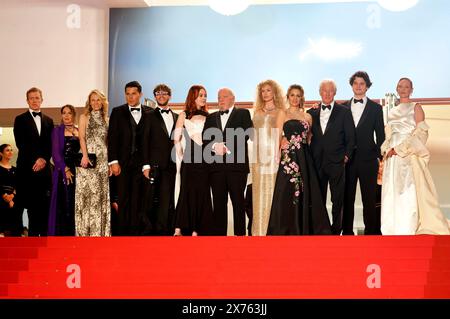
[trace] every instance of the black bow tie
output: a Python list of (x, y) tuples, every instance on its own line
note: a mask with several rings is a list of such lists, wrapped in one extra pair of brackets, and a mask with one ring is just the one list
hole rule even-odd
[(42, 117), (41, 112), (32, 112), (32, 114), (34, 117), (39, 116), (41, 117), (41, 115)]
[(159, 111), (160, 109), (161, 114), (164, 113), (169, 114), (170, 110), (169, 109), (165, 110), (160, 108)]
[(139, 112), (140, 110), (140, 108), (138, 107), (130, 107), (130, 111), (133, 112)]
[(221, 111), (219, 111), (220, 115), (228, 114), (229, 113), (229, 109)]
[(322, 105), (322, 110), (328, 109), (331, 110), (331, 105)]
[(359, 103), (363, 104), (364, 100), (363, 102), (363, 99), (354, 99), (353, 102), (355, 103)]

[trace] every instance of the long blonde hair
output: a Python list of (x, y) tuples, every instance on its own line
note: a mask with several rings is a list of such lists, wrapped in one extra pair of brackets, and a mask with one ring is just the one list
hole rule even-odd
[(85, 105), (84, 114), (87, 116), (89, 116), (93, 109), (91, 105), (90, 104), (90, 99), (93, 94), (96, 94), (100, 98), (102, 105), (102, 109), (100, 110), (101, 114), (105, 121), (106, 123), (107, 119), (108, 109), (109, 103), (104, 93), (97, 89), (93, 89), (89, 94)]
[(285, 110), (286, 108), (286, 104), (284, 96), (283, 91), (280, 85), (276, 82), (273, 80), (269, 79), (259, 83), (257, 86), (256, 99), (254, 106), (254, 111), (262, 110), (263, 109), (265, 104), (262, 97), (262, 88), (267, 85), (271, 87), (273, 94), (273, 98), (274, 104), (277, 109), (280, 109)]

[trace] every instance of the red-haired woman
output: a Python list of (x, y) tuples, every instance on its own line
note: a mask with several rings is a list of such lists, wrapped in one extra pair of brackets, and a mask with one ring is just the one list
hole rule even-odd
[[(195, 85), (190, 88), (186, 99), (185, 108), (178, 118), (176, 125), (174, 140), (178, 156), (183, 159), (181, 166), (181, 182), (180, 193), (177, 204), (175, 222), (175, 236), (186, 235), (209, 235), (212, 227), (212, 208), (208, 178), (208, 174), (203, 162), (202, 139), (202, 132), (205, 121), (208, 114), (206, 102), (207, 97), (207, 93), (204, 87), (199, 85)], [(185, 147), (182, 146), (182, 137), (185, 137)]]

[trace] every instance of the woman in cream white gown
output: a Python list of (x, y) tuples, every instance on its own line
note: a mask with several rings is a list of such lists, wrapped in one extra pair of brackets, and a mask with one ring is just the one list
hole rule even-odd
[(253, 148), (251, 172), (252, 176), (252, 191), (253, 209), (252, 236), (266, 236), (269, 221), (273, 195), (279, 160), (279, 145), (286, 113), (285, 101), (280, 87), (274, 80), (267, 80), (258, 84), (256, 101), (254, 107), (253, 123), (255, 132), (253, 143)]
[(386, 126), (386, 139), (382, 147), (385, 158), (382, 188), (381, 215), (381, 230), (383, 235), (445, 234), (450, 234), (450, 229), (447, 221), (440, 209), (436, 190), (428, 168), (428, 163), (430, 155), (425, 146), (428, 135), (428, 126), (425, 122), (425, 116), (421, 105), (410, 101), (410, 96), (413, 90), (412, 80), (404, 77), (398, 81), (397, 90), (401, 103), (388, 112), (388, 122)]

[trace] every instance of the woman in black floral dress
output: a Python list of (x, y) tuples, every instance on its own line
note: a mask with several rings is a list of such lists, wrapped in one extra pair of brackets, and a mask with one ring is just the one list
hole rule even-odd
[(317, 175), (308, 145), (308, 139), (312, 118), (303, 110), (304, 97), (303, 88), (298, 85), (293, 85), (289, 88), (287, 96), (290, 106), (287, 112), (287, 119), (283, 126), (283, 132), (285, 139), (281, 149), (281, 158), (276, 180), (267, 235), (326, 235), (331, 234), (330, 222), (326, 208), (322, 198)]

